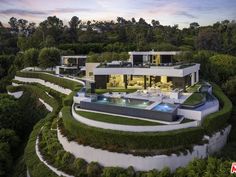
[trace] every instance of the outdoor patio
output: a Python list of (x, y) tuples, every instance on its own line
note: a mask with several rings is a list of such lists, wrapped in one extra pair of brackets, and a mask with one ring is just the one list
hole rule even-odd
[(181, 90), (176, 90), (178, 89), (166, 92), (168, 91), (166, 91), (164, 92), (157, 88), (150, 88), (142, 90), (137, 90), (136, 92), (125, 94), (127, 93), (121, 92), (117, 92), (105, 93), (104, 96), (111, 97), (121, 97), (139, 99), (143, 99), (156, 102), (161, 102), (175, 104), (175, 103), (180, 104), (181, 104), (192, 94), (190, 93), (185, 93)]

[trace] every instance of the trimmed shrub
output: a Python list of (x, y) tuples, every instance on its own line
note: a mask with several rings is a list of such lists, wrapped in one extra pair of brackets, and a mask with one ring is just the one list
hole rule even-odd
[(159, 177), (171, 177), (171, 172), (169, 168), (168, 167), (164, 167), (160, 172)]
[(75, 159), (73, 163), (73, 167), (75, 170), (76, 176), (83, 177), (87, 176), (86, 172), (87, 166), (87, 162), (85, 160), (78, 158), (76, 159)]
[(72, 106), (73, 102), (73, 98), (76, 92), (74, 91), (72, 92), (65, 98), (64, 98), (63, 102), (63, 106)]
[(10, 85), (6, 87), (7, 91), (11, 93), (18, 92), (18, 91), (22, 91), (22, 88), (21, 87), (17, 87)]
[(44, 163), (40, 161), (35, 151), (35, 145), (37, 136), (39, 131), (46, 121), (48, 121), (49, 116), (46, 117), (48, 118), (43, 119), (37, 123), (34, 127), (33, 131), (32, 131), (27, 144), (24, 155), (27, 168), (29, 169), (30, 175), (32, 177), (40, 177), (44, 176), (51, 177), (58, 177), (55, 173), (51, 171), (48, 167), (44, 165)]
[(74, 162), (75, 158), (71, 153), (67, 152), (65, 152), (62, 158), (62, 164), (69, 166), (69, 164), (72, 164)]
[(126, 177), (130, 177), (131, 176), (127, 176), (126, 171), (125, 169), (117, 167), (105, 167), (103, 170), (103, 172), (101, 176), (102, 177), (124, 177), (122, 176)]
[(203, 126), (207, 134), (209, 134), (209, 135), (222, 129), (228, 124), (228, 121), (231, 115), (232, 108), (232, 104), (228, 97), (224, 94), (220, 88), (220, 87), (215, 84), (212, 83), (213, 87), (213, 93), (218, 99), (220, 103), (221, 108), (220, 111), (210, 114), (204, 118), (202, 126)]
[(88, 164), (87, 169), (87, 173), (88, 177), (97, 177), (101, 175), (102, 171), (102, 167), (96, 162), (92, 162)]

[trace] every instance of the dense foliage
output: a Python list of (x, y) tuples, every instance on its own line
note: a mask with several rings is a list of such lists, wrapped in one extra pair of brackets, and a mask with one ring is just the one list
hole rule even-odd
[(40, 118), (44, 117), (46, 112), (42, 106), (37, 101), (35, 97), (28, 92), (25, 92), (21, 98), (17, 100), (12, 97), (5, 94), (0, 94), (0, 152), (1, 155), (0, 160), (0, 176), (13, 176), (12, 171), (13, 165), (22, 152), (25, 145), (25, 141), (27, 141), (28, 136), (32, 129), (32, 127)]
[(39, 58), (39, 66), (43, 68), (47, 68), (54, 67), (57, 65), (59, 65), (60, 61), (60, 53), (58, 49), (56, 48), (44, 48), (40, 51)]

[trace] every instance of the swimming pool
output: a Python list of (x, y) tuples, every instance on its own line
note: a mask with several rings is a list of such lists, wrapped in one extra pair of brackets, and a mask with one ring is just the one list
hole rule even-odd
[(151, 109), (155, 111), (168, 112), (173, 112), (175, 109), (176, 111), (177, 105), (168, 103), (161, 103), (157, 105), (153, 108)]
[(92, 99), (87, 99), (80, 101), (80, 108), (83, 109), (91, 110), (95, 111), (104, 112), (122, 115), (152, 119), (154, 120), (173, 121), (177, 120), (177, 106), (175, 107), (171, 106), (171, 103), (168, 107), (168, 108), (172, 108), (167, 110), (167, 107), (162, 103), (155, 105), (155, 107), (151, 109), (148, 109), (148, 106), (152, 107), (151, 103), (152, 104), (155, 104), (155, 102), (147, 100), (140, 99), (126, 98), (120, 98), (112, 97), (100, 96), (101, 95), (97, 96)]
[(137, 108), (144, 109), (148, 106), (154, 103), (154, 102), (147, 100), (136, 99), (126, 98), (107, 97), (103, 96), (98, 96), (97, 99), (92, 100), (92, 102), (101, 104), (105, 104), (118, 106), (127, 107)]

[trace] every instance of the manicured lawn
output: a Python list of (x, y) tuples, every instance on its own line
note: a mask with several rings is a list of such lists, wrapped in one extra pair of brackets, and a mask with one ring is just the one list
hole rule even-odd
[(184, 105), (194, 106), (199, 104), (203, 102), (205, 98), (205, 95), (203, 93), (199, 93), (197, 92), (195, 93), (194, 93), (188, 98), (187, 99), (183, 104)]
[(148, 121), (136, 119), (134, 119), (118, 116), (114, 116), (105, 114), (89, 112), (85, 111), (79, 111), (81, 110), (75, 112), (79, 113), (78, 114), (89, 119), (90, 119), (103, 122), (111, 123), (115, 124), (130, 125), (142, 125), (146, 126), (151, 125), (161, 125), (160, 123)]
[(201, 87), (201, 83), (198, 83), (192, 86), (187, 88), (187, 92), (191, 93), (196, 92), (197, 92), (200, 87)]

